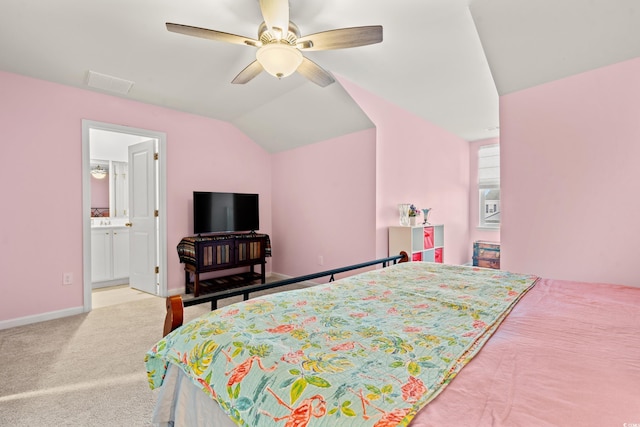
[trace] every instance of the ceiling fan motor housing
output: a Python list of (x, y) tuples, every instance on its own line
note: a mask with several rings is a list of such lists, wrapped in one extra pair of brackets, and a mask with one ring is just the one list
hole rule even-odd
[(277, 36), (271, 33), (268, 28), (265, 22), (261, 23), (258, 30), (258, 38), (263, 45), (278, 42), (286, 43), (295, 46), (298, 38), (300, 37), (300, 33), (299, 29), (296, 24), (290, 21), (288, 31), (285, 37), (277, 38)]

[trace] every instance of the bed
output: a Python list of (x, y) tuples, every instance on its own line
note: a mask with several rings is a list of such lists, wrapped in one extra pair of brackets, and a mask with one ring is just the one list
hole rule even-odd
[(585, 426), (640, 426), (640, 288), (552, 280), (491, 269), (410, 262), (358, 274), (325, 285), (268, 295), (224, 307), (186, 324), (164, 337), (147, 354), (145, 360), (150, 386), (159, 392), (153, 419), (155, 425), (268, 426), (538, 426), (576, 425)]

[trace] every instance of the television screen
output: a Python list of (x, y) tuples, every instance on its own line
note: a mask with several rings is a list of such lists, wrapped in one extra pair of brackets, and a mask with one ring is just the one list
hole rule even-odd
[(230, 193), (212, 192), (199, 192), (193, 191), (193, 206), (194, 234), (198, 234), (224, 232), (240, 232), (255, 231), (259, 229), (259, 194)]

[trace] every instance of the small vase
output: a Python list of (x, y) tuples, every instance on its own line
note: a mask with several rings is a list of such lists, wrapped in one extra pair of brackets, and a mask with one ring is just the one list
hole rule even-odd
[(428, 209), (422, 209), (423, 214), (424, 218), (423, 224), (425, 225), (429, 225), (428, 218), (429, 214), (431, 210), (431, 208), (426, 208)]
[(410, 216), (409, 218), (410, 226), (416, 226), (417, 224), (417, 216)]
[(409, 208), (410, 204), (400, 204), (398, 205), (399, 213), (399, 219), (400, 225), (404, 226), (408, 226), (409, 224), (409, 215), (408, 217)]

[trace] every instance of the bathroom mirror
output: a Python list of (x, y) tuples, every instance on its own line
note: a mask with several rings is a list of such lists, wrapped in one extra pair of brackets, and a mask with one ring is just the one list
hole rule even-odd
[(91, 217), (96, 218), (128, 218), (128, 166), (127, 162), (123, 162), (110, 160), (91, 159), (90, 163), (91, 169)]

